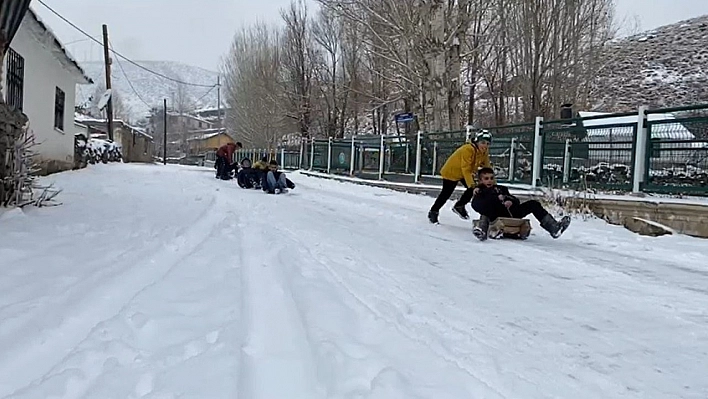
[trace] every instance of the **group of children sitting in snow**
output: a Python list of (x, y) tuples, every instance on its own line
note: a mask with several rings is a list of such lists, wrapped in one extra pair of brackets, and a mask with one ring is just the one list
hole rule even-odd
[(250, 189), (261, 189), (270, 194), (275, 194), (284, 193), (291, 189), (295, 188), (294, 183), (287, 178), (284, 172), (278, 170), (279, 166), (275, 159), (269, 161), (264, 157), (251, 166), (251, 159), (245, 158), (240, 162), (240, 168), (237, 174), (237, 182), (240, 187)]
[(241, 188), (260, 189), (270, 194), (275, 194), (284, 193), (291, 189), (295, 188), (294, 183), (287, 178), (284, 172), (278, 170), (279, 166), (275, 159), (268, 161), (267, 157), (264, 157), (251, 166), (251, 159), (245, 158), (239, 163), (232, 161), (235, 151), (242, 148), (241, 142), (234, 143), (230, 142), (220, 147), (217, 151), (217, 159), (215, 164), (216, 174), (216, 178), (224, 180), (231, 180), (235, 171), (238, 184)]

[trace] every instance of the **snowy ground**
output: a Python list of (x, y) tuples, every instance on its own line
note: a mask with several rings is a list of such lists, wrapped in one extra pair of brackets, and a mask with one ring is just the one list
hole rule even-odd
[(431, 198), (292, 174), (298, 188), (286, 196), (269, 196), (214, 179), (212, 170), (174, 166), (101, 165), (49, 177), (64, 189), (61, 207), (4, 212), (0, 217), (0, 398), (524, 398), (706, 398), (708, 394), (708, 241), (681, 236), (646, 238), (596, 220), (575, 220), (563, 238), (554, 241), (535, 223), (530, 241), (476, 242), (467, 223), (445, 208), (441, 215), (442, 226), (430, 226), (425, 219)]

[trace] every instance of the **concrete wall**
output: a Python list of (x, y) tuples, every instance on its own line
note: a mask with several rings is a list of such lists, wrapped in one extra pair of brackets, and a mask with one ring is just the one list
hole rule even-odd
[(702, 238), (708, 238), (708, 205), (651, 202), (638, 200), (634, 201), (599, 199), (594, 199), (587, 202), (588, 207), (598, 216), (612, 224), (627, 225), (629, 220), (636, 217), (653, 221), (669, 227), (679, 233)]
[(120, 143), (121, 147), (121, 152), (124, 162), (136, 162), (149, 163), (153, 162), (154, 142), (149, 138), (142, 134), (136, 133), (133, 136), (133, 132), (128, 129), (116, 128), (114, 131), (114, 136), (115, 142)]

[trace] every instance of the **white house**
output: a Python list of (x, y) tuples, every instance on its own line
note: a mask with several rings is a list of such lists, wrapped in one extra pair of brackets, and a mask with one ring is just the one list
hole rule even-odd
[(5, 57), (6, 62), (3, 71), (3, 96), (8, 104), (21, 109), (29, 118), (29, 127), (40, 145), (37, 149), (40, 163), (45, 173), (50, 173), (71, 169), (74, 161), (74, 139), (76, 131), (74, 124), (74, 108), (77, 84), (88, 84), (93, 83), (74, 59), (70, 56), (61, 43), (45, 23), (40, 20), (35, 12), (30, 8), (25, 15)]

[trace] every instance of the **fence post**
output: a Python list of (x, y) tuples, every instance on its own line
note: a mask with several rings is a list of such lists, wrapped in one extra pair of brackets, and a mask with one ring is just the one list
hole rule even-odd
[(422, 133), (419, 129), (417, 133), (416, 144), (416, 159), (414, 179), (414, 183), (420, 183), (421, 168), (422, 154), (421, 144), (422, 138)]
[(310, 161), (309, 170), (313, 170), (314, 156), (315, 143), (315, 139), (313, 138), (311, 138), (311, 148)]
[(645, 172), (647, 167), (646, 162), (647, 139), (646, 114), (647, 109), (646, 106), (641, 106), (638, 111), (637, 130), (637, 135), (634, 149), (635, 153), (634, 165), (632, 173), (633, 179), (633, 194), (637, 194), (641, 192), (641, 185), (644, 181)]
[(532, 187), (536, 188), (540, 180), (543, 162), (543, 150), (542, 129), (543, 117), (537, 116), (535, 120), (534, 145), (533, 152), (532, 180)]
[(384, 167), (385, 161), (384, 156), (385, 158), (385, 139), (383, 134), (381, 134), (380, 148), (379, 159), (379, 180), (383, 180)]
[(332, 143), (333, 141), (332, 137), (329, 137), (328, 142), (328, 146), (327, 165), (327, 174), (330, 174), (331, 172), (331, 168), (332, 148)]
[(516, 139), (515, 137), (511, 139), (510, 148), (509, 173), (508, 171), (509, 182), (513, 182), (515, 178), (516, 158), (516, 143), (517, 137)]
[(408, 174), (410, 171), (410, 146), (407, 135), (406, 137), (405, 148), (406, 151), (405, 156), (405, 171), (404, 173)]
[(435, 176), (436, 176), (437, 172), (437, 151), (438, 145), (437, 141), (434, 141), (433, 144), (433, 158), (432, 175)]
[(283, 147), (281, 147), (281, 164), (285, 169), (285, 148)]
[(298, 162), (298, 169), (302, 169), (303, 159), (305, 142), (303, 138), (301, 136), (301, 141), (299, 153)]
[(355, 135), (352, 135), (351, 142), (351, 146), (350, 167), (350, 176), (354, 176), (355, 160)]
[(571, 143), (570, 139), (566, 139), (564, 155), (563, 174), (563, 184), (567, 184), (569, 181), (571, 166), (572, 155), (571, 148)]

